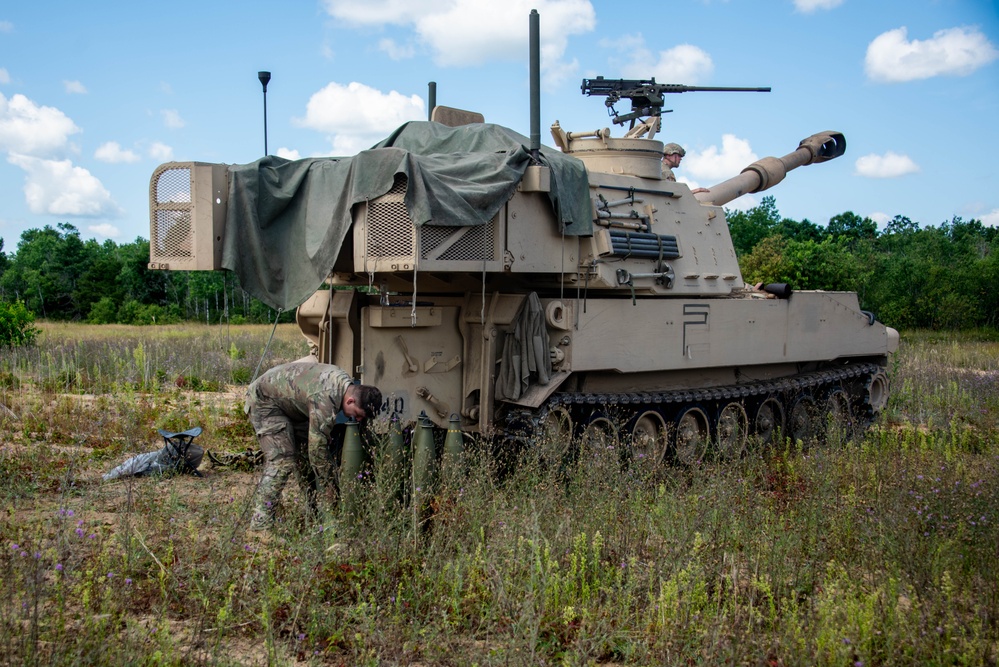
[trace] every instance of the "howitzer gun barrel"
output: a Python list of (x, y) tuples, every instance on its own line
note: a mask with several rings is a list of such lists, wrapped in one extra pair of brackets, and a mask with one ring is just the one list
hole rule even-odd
[(801, 141), (796, 150), (780, 158), (772, 157), (765, 157), (747, 166), (739, 175), (711, 187), (707, 191), (694, 194), (695, 198), (703, 204), (721, 206), (745, 194), (767, 190), (782, 181), (788, 172), (801, 166), (822, 162), (837, 158), (845, 153), (846, 143), (844, 135), (838, 132), (827, 131), (814, 134)]

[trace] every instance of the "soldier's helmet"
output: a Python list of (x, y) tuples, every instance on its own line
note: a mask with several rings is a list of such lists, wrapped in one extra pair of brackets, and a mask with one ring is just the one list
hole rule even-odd
[(685, 156), (685, 151), (681, 145), (672, 142), (668, 143), (664, 146), (663, 153), (664, 155), (679, 154), (681, 158)]

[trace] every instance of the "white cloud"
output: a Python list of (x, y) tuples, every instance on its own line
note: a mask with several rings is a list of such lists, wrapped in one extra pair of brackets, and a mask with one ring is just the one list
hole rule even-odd
[(39, 106), (23, 95), (17, 93), (9, 100), (0, 93), (0, 150), (28, 155), (47, 156), (58, 154), (66, 148), (69, 136), (80, 131), (73, 121), (62, 112), (54, 107)]
[(8, 84), (10, 81), (10, 77), (8, 71), (4, 68), (0, 68), (0, 84)]
[(999, 208), (996, 208), (985, 214), (978, 217), (984, 225), (991, 227), (999, 227)]
[[(652, 70), (658, 82), (673, 82), (694, 85), (708, 79), (713, 72), (714, 66), (711, 57), (704, 51), (698, 47), (688, 44), (682, 44), (665, 51), (660, 51)], [(635, 69), (635, 77), (640, 76)]]
[(752, 150), (748, 141), (726, 133), (722, 138), (722, 145), (720, 149), (716, 146), (711, 146), (704, 150), (698, 152), (687, 150), (686, 156), (682, 160), (680, 169), (687, 171), (694, 177), (715, 184), (739, 174), (746, 167), (759, 158)]
[(868, 154), (857, 159), (855, 165), (856, 175), (872, 178), (893, 178), (920, 171), (919, 166), (908, 156), (888, 151), (884, 155)]
[(713, 62), (709, 54), (700, 48), (690, 44), (681, 44), (654, 54), (647, 46), (644, 37), (640, 34), (622, 36), (615, 39), (604, 39), (599, 42), (601, 47), (628, 54), (627, 61), (612, 58), (612, 64), (618, 67), (623, 78), (646, 79), (652, 75), (659, 83), (679, 83), (691, 85), (701, 83), (709, 78), (714, 70)]
[(289, 149), (284, 147), (282, 147), (277, 150), (276, 156), (290, 160), (297, 160), (302, 159), (298, 150)]
[(101, 223), (103, 224), (92, 225), (87, 227), (88, 231), (98, 236), (106, 238), (117, 238), (121, 236), (120, 230), (115, 226), (108, 223)]
[(8, 161), (26, 172), (24, 191), (26, 202), (31, 213), (46, 215), (88, 217), (111, 217), (119, 215), (121, 211), (101, 182), (86, 169), (74, 166), (70, 160), (50, 160), (19, 154), (10, 154)]
[(935, 33), (931, 39), (907, 41), (907, 27), (901, 27), (881, 34), (868, 45), (864, 69), (871, 80), (888, 83), (909, 81), (947, 75), (952, 76), (965, 76), (999, 57), (999, 52), (977, 28), (963, 27), (941, 30)]
[(88, 92), (85, 86), (79, 81), (75, 81), (64, 80), (63, 82), (66, 93), (71, 94), (85, 94)]
[(884, 229), (889, 222), (893, 219), (893, 217), (883, 212), (878, 211), (870, 213), (866, 216), (875, 222), (880, 229)]
[(842, 4), (844, 0), (793, 0), (796, 10), (803, 13), (812, 13), (819, 10), (830, 10)]
[(390, 59), (395, 60), (402, 60), (412, 58), (415, 54), (415, 49), (412, 44), (400, 45), (393, 40), (385, 37), (378, 42), (378, 49), (387, 54)]
[(173, 109), (163, 109), (161, 113), (164, 123), (168, 128), (175, 129), (183, 128), (185, 124), (178, 111)]
[(292, 119), (295, 125), (327, 133), (335, 155), (351, 155), (368, 148), (398, 126), (410, 120), (421, 120), (426, 118), (426, 110), (423, 100), (417, 95), (407, 97), (395, 91), (385, 93), (360, 83), (352, 82), (345, 86), (332, 81), (318, 92), (314, 93), (307, 104), (305, 117)]
[(542, 53), (541, 63), (543, 71), (552, 69), (557, 73), (546, 77), (546, 82), (559, 77), (566, 67), (562, 61), (570, 36), (591, 32), (596, 27), (596, 14), (590, 0), (508, 0), (504, 3), (492, 0), (372, 0), (362, 3), (355, 0), (324, 0), (325, 10), (333, 17), (354, 25), (379, 26), (389, 24), (409, 27), (414, 31), (416, 39), (430, 49), (437, 64), (444, 66), (476, 66), (490, 60), (525, 60), (528, 54), (529, 16), (532, 9), (537, 9), (542, 18), (539, 22)]
[(132, 163), (140, 160), (140, 156), (131, 150), (124, 149), (116, 142), (112, 141), (102, 144), (95, 152), (94, 157), (101, 161), (111, 163)]
[(160, 142), (153, 142), (148, 149), (148, 153), (150, 157), (160, 162), (168, 162), (173, 160), (173, 148)]

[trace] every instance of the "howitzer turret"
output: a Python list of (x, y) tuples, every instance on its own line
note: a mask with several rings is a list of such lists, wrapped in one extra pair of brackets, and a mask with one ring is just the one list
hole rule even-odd
[[(293, 162), (270, 156), (248, 165), (169, 163), (155, 170), (151, 183), (151, 268), (224, 268), (237, 272), (242, 287), (274, 307), (297, 308), (297, 319), (316, 359), (344, 367), (364, 383), (378, 386), (387, 400), (374, 429), (413, 428), (421, 414), (441, 430), (452, 425), (466, 434), (494, 435), (514, 444), (542, 433), (562, 439), (581, 434), (620, 441), (627, 455), (654, 466), (667, 457), (682, 462), (741, 455), (749, 445), (788, 436), (802, 440), (845, 434), (883, 409), (888, 398), (887, 360), (898, 344), (898, 334), (861, 309), (855, 293), (756, 288), (745, 285), (721, 205), (741, 193), (769, 188), (793, 168), (841, 156), (846, 144), (839, 133), (815, 134), (784, 158), (765, 158), (703, 196), (661, 177), (662, 142), (652, 138), (657, 114), (616, 138), (607, 129), (575, 133), (552, 125), (557, 151), (507, 129), (481, 122), (449, 127), (437, 122), (412, 122), (354, 158), (315, 158)], [(670, 90), (650, 80), (637, 87), (591, 78), (589, 92), (638, 100), (641, 110)]]

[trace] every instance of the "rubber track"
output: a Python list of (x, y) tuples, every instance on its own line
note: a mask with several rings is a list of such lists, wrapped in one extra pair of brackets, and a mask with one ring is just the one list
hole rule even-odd
[[(758, 396), (765, 397), (792, 393), (836, 384), (845, 380), (872, 376), (884, 368), (875, 363), (860, 363), (764, 381), (697, 389), (681, 389), (658, 392), (604, 393), (557, 393), (552, 395), (541, 408), (535, 411), (515, 411), (507, 415), (507, 425), (522, 432), (526, 422), (536, 426), (551, 409), (561, 406), (591, 405), (596, 407), (625, 406), (647, 409), (658, 405), (685, 404), (692, 405), (708, 401), (737, 400)], [(872, 416), (871, 407), (864, 396), (863, 411), (858, 417), (868, 418)]]

